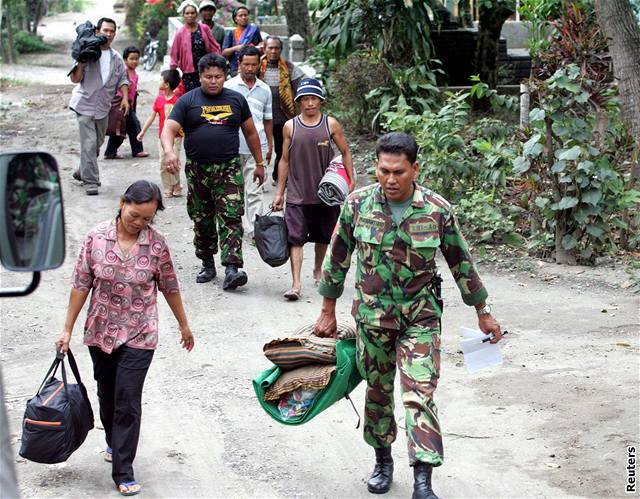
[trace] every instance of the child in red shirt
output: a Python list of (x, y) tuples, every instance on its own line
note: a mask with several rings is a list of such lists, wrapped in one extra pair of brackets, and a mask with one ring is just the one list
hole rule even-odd
[[(181, 82), (180, 76), (177, 70), (166, 70), (161, 72), (160, 92), (153, 105), (153, 113), (149, 116), (137, 138), (141, 141), (148, 129), (154, 121), (157, 115), (159, 117), (159, 131), (158, 135), (160, 138), (164, 125), (165, 121), (179, 97), (175, 92), (175, 90)], [(182, 195), (182, 187), (179, 174), (174, 174), (167, 171), (165, 163), (165, 156), (161, 143), (160, 145), (160, 171), (165, 197), (177, 197)], [(179, 157), (182, 144), (182, 138), (183, 134), (181, 130), (174, 143), (174, 152)]]

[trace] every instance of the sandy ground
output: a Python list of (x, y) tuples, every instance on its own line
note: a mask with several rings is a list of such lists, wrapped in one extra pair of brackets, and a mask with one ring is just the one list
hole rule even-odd
[[(476, 325), (474, 310), (464, 306), (448, 273), (444, 272), (443, 366), (436, 396), (445, 437), (446, 463), (434, 472), (435, 492), (445, 498), (550, 497), (625, 497), (627, 445), (638, 446), (639, 298), (626, 285), (628, 276), (621, 267), (566, 267), (532, 260), (523, 265), (480, 266), (497, 318), (511, 334), (502, 344), (504, 365), (475, 375), (467, 374), (459, 348), (459, 327)], [(304, 263), (303, 301), (287, 304), (280, 295), (289, 286), (289, 267), (273, 269), (262, 263), (253, 245), (244, 246), (249, 285), (233, 293), (222, 292), (220, 278), (209, 284), (195, 284), (194, 275), (199, 266), (192, 249), (192, 226), (186, 214), (184, 198), (167, 200), (167, 209), (157, 216), (156, 226), (167, 235), (183, 284), (185, 302), (197, 345), (190, 355), (179, 348), (177, 325), (164, 301), (160, 303), (161, 341), (145, 385), (143, 427), (135, 468), (146, 497), (369, 497), (365, 484), (373, 463), (373, 451), (363, 442), (354, 411), (345, 400), (302, 427), (283, 427), (264, 414), (255, 399), (250, 380), (270, 364), (262, 355), (262, 344), (316, 319), (321, 301), (312, 284), (310, 260)], [(159, 182), (157, 129), (151, 129), (144, 144), (152, 157), (143, 160), (101, 161), (102, 188), (99, 197), (88, 197), (70, 175), (78, 162), (79, 145), (75, 118), (66, 107), (72, 86), (64, 81), (69, 59), (53, 55), (30, 57), (27, 65), (0, 68), (2, 75), (36, 83), (3, 88), (0, 106), (0, 139), (3, 149), (34, 149), (52, 152), (59, 162), (63, 183), (67, 237), (67, 259), (60, 269), (44, 273), (40, 288), (28, 298), (1, 301), (1, 358), (20, 489), (24, 497), (117, 497), (108, 467), (98, 454), (105, 444), (98, 418), (84, 445), (65, 464), (49, 466), (28, 462), (18, 456), (21, 420), (26, 400), (34, 393), (53, 357), (53, 343), (63, 323), (72, 267), (84, 234), (95, 224), (114, 215), (119, 195), (129, 183), (141, 177)], [(411, 496), (412, 474), (407, 464), (405, 435), (401, 434), (393, 448), (396, 465), (395, 483), (387, 497), (404, 498)], [(83, 312), (72, 343), (97, 416), (98, 407), (89, 357), (79, 338)], [(88, 14), (47, 18), (41, 32), (57, 41)], [(143, 93), (137, 106), (141, 120), (145, 120), (155, 94), (158, 74), (141, 72)], [(1, 271), (2, 287), (26, 283), (29, 276)], [(349, 320), (352, 280), (338, 308), (339, 318)], [(364, 384), (352, 395), (362, 415)], [(395, 409), (400, 425), (404, 426), (401, 406)], [(119, 152), (130, 154), (126, 142)], [(271, 201), (272, 186), (264, 197)], [(125, 44), (122, 35), (115, 48)]]

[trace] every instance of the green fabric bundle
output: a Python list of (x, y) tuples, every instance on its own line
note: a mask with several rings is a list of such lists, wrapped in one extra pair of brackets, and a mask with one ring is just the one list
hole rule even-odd
[(356, 364), (356, 350), (355, 339), (344, 339), (336, 342), (336, 368), (328, 385), (318, 393), (312, 404), (304, 414), (296, 417), (286, 419), (281, 416), (277, 406), (277, 401), (268, 402), (264, 400), (265, 391), (276, 381), (283, 371), (275, 365), (264, 371), (253, 380), (253, 386), (260, 405), (271, 417), (282, 424), (291, 425), (299, 425), (308, 422), (318, 414), (349, 394), (362, 380)]

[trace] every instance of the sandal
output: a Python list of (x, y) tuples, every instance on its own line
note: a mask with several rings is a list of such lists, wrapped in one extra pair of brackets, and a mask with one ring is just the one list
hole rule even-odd
[(111, 463), (113, 460), (112, 451), (112, 447), (108, 447), (100, 453), (103, 458), (105, 462)]
[(117, 160), (123, 159), (125, 158), (121, 155), (117, 154), (115, 155), (109, 156), (105, 155), (104, 158), (106, 160), (112, 160), (116, 159)]
[(130, 482), (123, 482), (118, 485), (118, 490), (122, 496), (130, 496), (139, 494), (142, 488), (140, 484), (136, 481), (132, 481)]
[(149, 156), (149, 153), (145, 151), (142, 151), (134, 155), (134, 157), (139, 158), (144, 158)]
[(284, 298), (290, 301), (296, 301), (300, 299), (301, 297), (301, 290), (297, 290), (293, 288), (290, 289), (283, 294)]
[(170, 198), (174, 196), (173, 192), (171, 191), (164, 191), (164, 197), (166, 198)]
[(182, 195), (183, 186), (180, 184), (176, 185), (178, 186), (174, 186), (172, 193), (173, 196), (176, 197), (181, 197)]

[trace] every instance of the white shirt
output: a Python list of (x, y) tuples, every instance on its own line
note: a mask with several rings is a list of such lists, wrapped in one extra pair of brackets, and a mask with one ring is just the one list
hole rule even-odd
[[(236, 91), (243, 95), (247, 101), (251, 111), (254, 124), (259, 135), (262, 152), (265, 153), (267, 149), (267, 140), (263, 120), (272, 120), (272, 96), (270, 88), (267, 84), (257, 78), (252, 88), (248, 87), (239, 74), (226, 82), (224, 87)], [(239, 154), (251, 154), (251, 153), (241, 129), (239, 135), (240, 141)]]
[(100, 64), (100, 68), (103, 86), (107, 83), (109, 79), (111, 58), (111, 52), (108, 48), (107, 50), (102, 50), (100, 60), (99, 58)]

